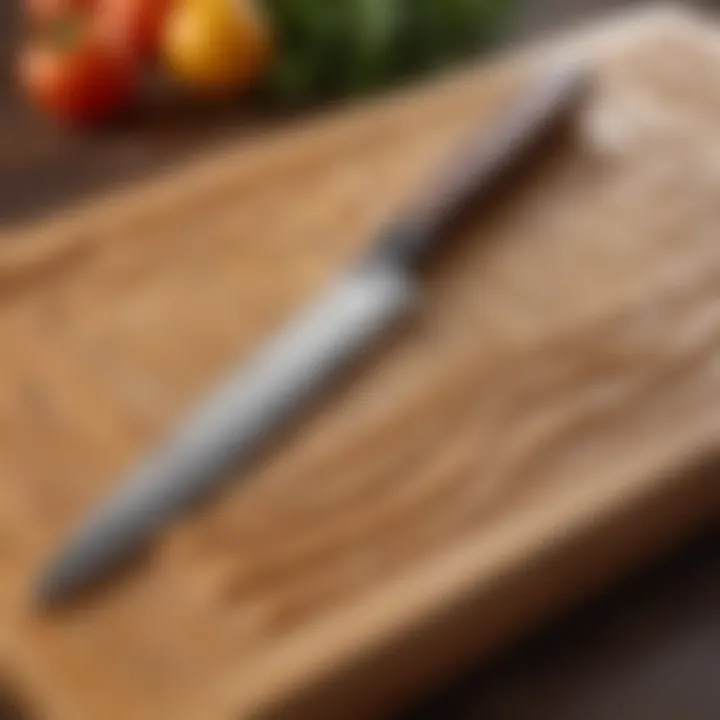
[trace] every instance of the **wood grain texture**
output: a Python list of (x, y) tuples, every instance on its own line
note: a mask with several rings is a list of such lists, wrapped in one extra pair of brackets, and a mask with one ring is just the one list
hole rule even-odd
[(418, 320), (365, 365), (232, 491), (174, 530), (132, 574), (65, 613), (41, 619), (27, 609), (27, 583), (58, 539), (223, 371), (234, 365), (372, 238), (372, 233), (480, 117), (490, 117), (549, 52), (537, 50), (429, 88), (204, 160), (171, 178), (82, 207), (42, 226), (4, 232), (0, 261), (0, 493), (0, 668), (48, 720), (98, 718), (350, 717), (388, 706), (420, 680), (433, 680), (479, 650), (490, 649), (700, 521), (717, 520), (720, 486), (712, 475), (682, 472), (718, 451), (720, 384), (720, 249), (717, 245), (720, 132), (720, 40), (714, 31), (671, 12), (608, 28), (565, 49), (589, 55), (598, 68), (599, 84), (569, 143), (557, 147), (509, 202), (478, 222), (428, 279), (427, 302)]

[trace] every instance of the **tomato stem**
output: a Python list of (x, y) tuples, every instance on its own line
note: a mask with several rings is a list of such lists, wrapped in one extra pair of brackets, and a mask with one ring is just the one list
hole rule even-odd
[(64, 16), (45, 23), (40, 27), (40, 39), (49, 45), (60, 50), (69, 50), (78, 46), (83, 29), (84, 23), (84, 19), (78, 11), (68, 13)]

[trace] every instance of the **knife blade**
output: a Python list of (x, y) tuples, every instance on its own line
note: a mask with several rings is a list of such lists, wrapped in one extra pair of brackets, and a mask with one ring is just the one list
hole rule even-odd
[(490, 127), (477, 130), (444, 172), (381, 233), (375, 245), (359, 264), (339, 279), (248, 362), (216, 388), (158, 450), (145, 459), (101, 506), (94, 510), (49, 563), (34, 589), (34, 599), (44, 607), (62, 602), (101, 579), (151, 541), (164, 528), (228, 481), (230, 474), (257, 457), (264, 445), (311, 401), (328, 382), (410, 313), (417, 302), (420, 271), (465, 209), (490, 197), (510, 172), (516, 170), (575, 112), (589, 85), (588, 73), (573, 64), (547, 71)]

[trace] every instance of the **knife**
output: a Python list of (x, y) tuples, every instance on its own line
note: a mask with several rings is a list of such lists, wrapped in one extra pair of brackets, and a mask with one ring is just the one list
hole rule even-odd
[(331, 378), (370, 347), (414, 309), (422, 269), (464, 211), (488, 200), (513, 172), (522, 169), (531, 156), (572, 117), (589, 84), (587, 72), (573, 64), (545, 71), (491, 127), (477, 130), (445, 170), (404, 212), (384, 229), (369, 253), (233, 376), (225, 380), (154, 454), (150, 455), (86, 521), (50, 563), (34, 589), (35, 600), (44, 607), (67, 600), (104, 577), (149, 543), (162, 529), (226, 482), (230, 473), (256, 457), (262, 446), (307, 404)]

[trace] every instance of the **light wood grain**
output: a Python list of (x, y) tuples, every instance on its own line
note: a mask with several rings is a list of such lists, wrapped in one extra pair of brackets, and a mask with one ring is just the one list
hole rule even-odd
[(415, 322), (366, 363), (230, 492), (173, 530), (132, 574), (58, 616), (38, 617), (27, 607), (27, 584), (51, 548), (139, 454), (149, 449), (219, 374), (233, 366), (371, 239), (373, 232), (480, 116), (490, 118), (549, 51), (543, 48), (398, 99), (391, 99), (204, 160), (176, 176), (118, 194), (42, 226), (7, 232), (0, 256), (0, 668), (47, 720), (269, 717), (351, 717), (389, 707), (419, 682), (431, 682), (480, 650), (488, 651), (659, 548), (696, 523), (718, 519), (720, 486), (711, 470), (688, 472), (713, 458), (720, 444), (720, 247), (716, 241), (720, 217), (720, 41), (713, 30), (669, 12), (613, 27), (564, 47), (594, 57), (599, 84), (572, 137), (552, 151), (509, 202), (478, 222), (428, 279), (425, 307)]

